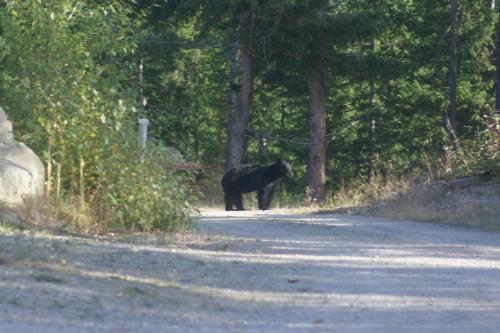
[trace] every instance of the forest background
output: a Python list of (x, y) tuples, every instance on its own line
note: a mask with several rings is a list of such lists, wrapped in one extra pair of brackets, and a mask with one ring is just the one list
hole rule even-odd
[[(47, 173), (45, 214), (53, 221), (70, 221), (73, 228), (87, 231), (176, 229), (189, 223), (194, 200), (209, 202), (221, 197), (219, 179), (225, 169), (244, 163), (269, 163), (281, 158), (291, 161), (295, 176), (281, 184), (277, 202), (282, 205), (334, 204), (338, 194), (357, 187), (411, 176), (440, 177), (476, 174), (487, 177), (498, 176), (500, 168), (499, 92), (500, 60), (499, 5), (493, 0), (386, 0), (309, 0), (245, 1), (147, 0), (129, 1), (25, 0), (0, 2), (0, 103), (14, 123), (16, 139), (27, 143), (42, 157)], [(167, 166), (181, 162), (171, 148), (175, 149), (206, 175), (199, 194), (190, 174)], [(137, 118), (145, 117), (151, 121), (148, 148), (142, 152), (137, 143)]]

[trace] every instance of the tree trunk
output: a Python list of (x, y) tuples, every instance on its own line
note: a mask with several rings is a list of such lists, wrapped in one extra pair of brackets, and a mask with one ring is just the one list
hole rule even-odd
[(325, 198), (325, 146), (326, 124), (326, 108), (325, 85), (325, 65), (322, 58), (320, 57), (314, 67), (309, 85), (310, 93), (309, 116), (309, 138), (310, 140), (308, 150), (308, 189), (307, 193), (308, 199), (311, 203), (316, 203), (321, 204)]
[(240, 19), (241, 35), (242, 33), (241, 44), (242, 77), (242, 82), (240, 100), (240, 112), (242, 120), (240, 130), (243, 134), (242, 155), (240, 164), (242, 160), (246, 164), (247, 156), (248, 140), (247, 131), (251, 109), (251, 103), (253, 95), (253, 84), (254, 80), (253, 69), (253, 55), (251, 43), (251, 11), (246, 11), (241, 14)]
[(496, 60), (496, 71), (495, 102), (495, 111), (498, 116), (500, 116), (500, 5), (498, 8), (499, 11), (497, 20), (496, 43), (496, 48), (495, 52)]
[(445, 121), (446, 121), (446, 127), (450, 136), (450, 139), (455, 147), (457, 143), (457, 72), (457, 9), (457, 0), (451, 0), (451, 20), (450, 53), (450, 57), (448, 77), (449, 85), (449, 106)]
[(370, 79), (369, 84), (369, 109), (370, 107), (369, 114), (369, 120), (368, 147), (369, 165), (368, 176), (368, 180), (371, 184), (375, 171), (374, 164), (374, 141), (376, 126), (375, 114), (376, 110), (375, 105), (375, 83), (374, 79)]
[[(375, 79), (370, 78), (369, 83), (369, 101), (368, 136), (368, 156), (369, 160), (368, 173), (368, 180), (371, 184), (375, 172), (374, 161), (374, 147), (376, 124), (375, 113), (376, 115), (375, 98)], [(375, 54), (375, 39), (372, 37), (370, 40), (368, 47), (371, 54)], [(375, 0), (368, 0), (368, 4), (371, 9), (375, 11)]]
[(228, 137), (226, 149), (226, 161), (225, 166), (226, 170), (241, 165), (246, 154), (247, 144), (246, 132), (248, 125), (251, 106), (251, 101), (253, 93), (253, 66), (252, 51), (250, 43), (250, 37), (251, 11), (244, 11), (240, 16), (240, 37), (242, 70), (241, 87), (239, 99), (239, 104), (235, 103), (237, 99), (235, 91), (238, 87), (236, 83), (237, 71), (237, 49), (238, 43), (233, 36), (231, 51), (231, 76), (230, 99), (230, 107), (228, 123)]
[[(495, 80), (496, 78), (495, 87), (495, 113), (497, 118), (493, 117), (490, 113), (487, 113), (486, 118), (487, 128), (494, 134), (496, 138), (496, 142), (497, 150), (500, 151), (500, 130), (499, 126), (500, 110), (500, 6), (498, 6), (496, 33), (496, 47), (495, 51), (496, 63), (496, 67)], [(491, 9), (495, 10), (495, 2), (496, 1), (492, 0), (492, 4)]]
[(237, 143), (235, 139), (235, 133), (234, 135), (235, 127), (234, 123), (237, 119), (238, 115), (237, 95), (238, 87), (237, 79), (238, 75), (238, 43), (237, 30), (232, 33), (230, 53), (229, 52), (230, 69), (230, 78), (228, 94), (228, 114), (227, 137), (226, 150), (225, 169), (227, 170), (238, 165), (239, 164), (237, 148)]

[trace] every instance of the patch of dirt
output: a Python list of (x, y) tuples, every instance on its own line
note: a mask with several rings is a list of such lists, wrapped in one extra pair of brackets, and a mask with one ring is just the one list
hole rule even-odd
[(393, 221), (358, 216), (295, 214), (280, 210), (261, 213), (209, 211), (201, 214), (198, 233), (173, 240), (147, 238), (124, 240), (80, 238), (6, 230), (0, 235), (0, 332), (227, 332), (454, 332), (497, 332), (500, 322), (500, 234), (444, 225)]

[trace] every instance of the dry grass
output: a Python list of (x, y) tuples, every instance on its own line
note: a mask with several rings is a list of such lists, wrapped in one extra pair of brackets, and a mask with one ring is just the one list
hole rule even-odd
[(399, 194), (391, 199), (378, 202), (370, 207), (369, 212), (373, 215), (390, 218), (419, 220), (423, 221), (458, 224), (466, 226), (500, 230), (500, 184), (497, 180), (489, 182), (481, 182), (463, 187), (457, 187), (451, 182), (443, 182), (432, 184), (424, 184), (414, 187), (408, 192)]
[(348, 186), (341, 185), (340, 189), (328, 195), (322, 210), (335, 210), (344, 211), (348, 210), (356, 212), (366, 212), (367, 208), (375, 202), (386, 201), (393, 199), (402, 193), (407, 193), (414, 184), (414, 180), (409, 177), (402, 177), (390, 176), (384, 177), (376, 173), (370, 182), (361, 180)]
[(434, 158), (423, 153), (421, 161), (423, 166), (417, 173), (421, 176), (410, 175), (405, 177), (385, 176), (375, 175), (370, 182), (360, 181), (347, 187), (343, 187), (329, 197), (326, 206), (330, 209), (335, 209), (340, 212), (355, 212), (390, 218), (457, 224), (467, 226), (500, 230), (500, 152), (495, 144), (499, 138), (491, 138), (485, 137), (469, 142), (462, 143), (462, 147), (454, 154), (451, 150), (447, 156)]
[(371, 183), (361, 182), (348, 188), (342, 188), (329, 198), (327, 204), (321, 211), (344, 213), (359, 213), (402, 220), (413, 220), (444, 223), (498, 230), (500, 229), (500, 181), (496, 179), (484, 181), (477, 177), (446, 180), (432, 180), (428, 178), (401, 178), (391, 177), (387, 178), (375, 177)]

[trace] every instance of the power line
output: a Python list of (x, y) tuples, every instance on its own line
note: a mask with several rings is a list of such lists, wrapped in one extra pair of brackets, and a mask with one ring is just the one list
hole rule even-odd
[[(249, 138), (262, 137), (268, 140), (272, 140), (277, 141), (304, 146), (308, 146), (310, 142), (308, 138), (302, 137), (297, 136), (289, 134), (272, 134), (264, 130), (256, 129), (247, 129), (245, 135), (245, 136)], [(336, 136), (332, 135), (326, 138), (325, 143), (329, 143), (335, 140)]]

